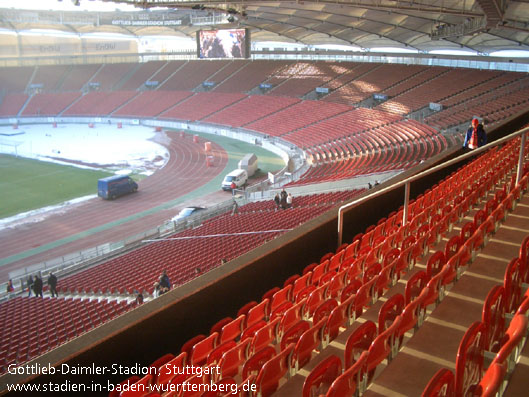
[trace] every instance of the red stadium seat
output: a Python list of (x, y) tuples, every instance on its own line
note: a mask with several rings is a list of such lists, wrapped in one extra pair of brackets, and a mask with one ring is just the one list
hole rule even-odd
[(348, 338), (346, 342), (344, 368), (347, 369), (357, 362), (362, 353), (368, 351), (377, 334), (377, 328), (375, 323), (369, 320), (359, 326)]
[(283, 350), (289, 345), (294, 343), (294, 346), (297, 342), (306, 331), (310, 329), (310, 324), (306, 321), (299, 321), (293, 325), (287, 330), (285, 332), (281, 339), (280, 345), (280, 349)]
[(245, 362), (249, 354), (249, 350), (252, 339), (247, 339), (240, 342), (236, 346), (229, 350), (224, 353), (220, 360), (218, 364), (220, 373), (222, 377), (232, 377), (237, 376), (239, 371), (239, 367)]
[(223, 326), (221, 330), (219, 343), (221, 344), (225, 342), (235, 340), (239, 338), (243, 329), (246, 318), (246, 315), (242, 315), (233, 320), (227, 323)]
[(492, 288), (485, 299), (482, 312), (482, 322), (485, 328), (485, 336), (484, 349), (488, 351), (496, 352), (498, 351), (505, 332), (505, 294), (504, 287), (497, 285)]
[(522, 278), (520, 262), (519, 258), (513, 258), (507, 266), (505, 273), (504, 279), (505, 299), (505, 307), (506, 313), (514, 313), (518, 307), (521, 302), (522, 298)]
[(276, 351), (274, 347), (268, 346), (255, 353), (247, 359), (243, 366), (242, 373), (242, 378), (245, 379), (252, 374), (257, 374), (261, 369), (266, 362), (276, 355)]
[(401, 315), (404, 309), (405, 303), (403, 295), (398, 293), (390, 297), (381, 307), (379, 311), (378, 318), (378, 334), (382, 333), (387, 327), (394, 323), (395, 318)]
[(455, 386), (455, 396), (467, 396), (477, 385), (480, 382), (483, 370), (485, 331), (484, 324), (478, 321), (473, 323), (468, 329), (464, 335), (460, 343), (456, 359)]
[(435, 374), (431, 379), (422, 393), (422, 397), (455, 397), (455, 378), (453, 373), (449, 369), (443, 368), (438, 371)]
[(218, 333), (215, 332), (209, 336), (202, 340), (196, 343), (193, 347), (191, 353), (189, 357), (189, 365), (202, 366), (206, 361), (208, 356), (212, 350), (216, 347), (218, 338)]
[(319, 363), (310, 373), (304, 381), (302, 392), (302, 397), (311, 397), (315, 395), (319, 395), (326, 394), (327, 391), (336, 378), (342, 373), (342, 364), (340, 358), (335, 355), (331, 355)]
[(368, 352), (363, 352), (358, 359), (358, 360), (333, 382), (326, 395), (327, 397), (331, 397), (354, 396), (357, 391), (363, 389), (363, 385), (365, 384), (366, 371), (368, 356)]
[(335, 339), (338, 335), (341, 327), (345, 327), (348, 319), (347, 308), (348, 310), (347, 303), (343, 303), (332, 309), (328, 317), (325, 327), (325, 338), (327, 343)]
[(406, 284), (405, 291), (405, 303), (406, 305), (419, 296), (421, 292), (426, 286), (429, 280), (426, 274), (426, 272), (421, 270), (413, 274), (409, 279)]
[(276, 318), (258, 330), (255, 334), (251, 343), (251, 351), (254, 353), (271, 344), (275, 343), (278, 339), (280, 318)]
[(291, 356), (295, 346), (293, 343), (284, 348), (278, 355), (272, 358), (263, 365), (256, 379), (257, 393), (264, 397), (268, 397), (276, 391), (279, 386), (279, 382), (285, 375), (289, 371)]
[(312, 352), (320, 346), (322, 345), (324, 328), (327, 321), (327, 319), (323, 318), (308, 330), (303, 333), (297, 342), (293, 351), (291, 368), (296, 372), (307, 364), (310, 360), (312, 356)]

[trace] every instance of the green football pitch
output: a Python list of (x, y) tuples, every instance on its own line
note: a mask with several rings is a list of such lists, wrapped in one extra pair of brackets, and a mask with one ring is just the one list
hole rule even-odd
[(97, 193), (97, 179), (113, 174), (107, 172), (91, 170), (70, 166), (6, 155), (0, 155), (0, 219), (23, 212), (63, 202), (75, 198)]

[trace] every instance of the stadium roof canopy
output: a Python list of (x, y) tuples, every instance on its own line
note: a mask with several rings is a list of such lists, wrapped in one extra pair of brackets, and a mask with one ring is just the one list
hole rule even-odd
[(137, 7), (138, 11), (90, 12), (82, 11), (84, 0), (70, 0), (80, 5), (79, 11), (47, 11), (0, 9), (0, 28), (17, 31), (32, 29), (51, 29), (81, 34), (98, 32), (117, 33), (139, 36), (162, 35), (194, 38), (196, 30), (226, 27), (244, 27), (251, 30), (252, 41), (298, 43), (306, 45), (344, 45), (364, 49), (391, 48), (399, 50), (411, 50), (423, 53), (440, 50), (470, 50), (481, 55), (503, 50), (529, 50), (529, 0), (421, 0), (417, 1), (379, 0), (372, 1), (362, 0), (302, 0), (290, 1), (238, 0), (227, 2), (220, 0), (189, 1), (143, 0), (104, 0), (105, 4), (117, 2), (116, 6), (129, 5)]

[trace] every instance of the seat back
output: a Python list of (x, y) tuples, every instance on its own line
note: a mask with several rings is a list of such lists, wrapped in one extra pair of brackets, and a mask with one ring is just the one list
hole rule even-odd
[(251, 343), (251, 347), (250, 349), (252, 353), (256, 352), (267, 346), (276, 342), (278, 337), (278, 331), (280, 320), (280, 318), (276, 318), (268, 323), (263, 327), (258, 330), (254, 335), (253, 340), (250, 338)]
[(194, 345), (200, 341), (206, 338), (206, 335), (201, 334), (196, 336), (195, 336), (190, 339), (183, 344), (181, 348), (181, 353), (185, 352), (188, 358), (189, 358)]
[(227, 342), (217, 345), (209, 354), (207, 358), (206, 365), (210, 366), (211, 365), (217, 365), (224, 353), (237, 345), (238, 344), (234, 341), (227, 341)]
[(375, 287), (378, 296), (382, 296), (387, 289), (388, 289), (392, 283), (394, 272), (395, 266), (395, 262), (388, 265), (381, 269)]
[(398, 293), (391, 296), (381, 307), (379, 311), (378, 318), (378, 332), (379, 334), (383, 332), (393, 323), (396, 317), (402, 314), (404, 307), (404, 295)]
[(294, 344), (290, 344), (276, 356), (267, 361), (262, 367), (256, 379), (257, 393), (263, 397), (267, 397), (274, 393), (278, 388), (280, 379), (289, 371), (291, 356), (295, 346)]
[(244, 324), (246, 320), (246, 315), (242, 315), (228, 323), (223, 326), (221, 332), (220, 339), (219, 343), (223, 343), (229, 341), (237, 340), (240, 336), (242, 332)]
[(456, 359), (455, 386), (455, 390), (456, 396), (467, 396), (477, 385), (481, 379), (483, 372), (484, 351), (485, 329), (483, 323), (477, 321), (472, 324), (465, 333), (460, 343)]
[(464, 242), (468, 240), (472, 235), (476, 229), (473, 222), (467, 222), (462, 226), (460, 234), (461, 241)]
[(450, 270), (450, 266), (445, 265), (438, 274), (433, 277), (429, 281), (426, 286), (429, 290), (429, 294), (425, 296), (423, 304), (426, 306), (428, 306), (435, 303), (439, 303), (444, 297), (444, 286), (443, 281)]
[(429, 280), (426, 274), (426, 272), (421, 270), (413, 274), (409, 279), (406, 284), (405, 291), (405, 305), (409, 304), (413, 300), (420, 295), (421, 291), (425, 288), (427, 283)]
[(299, 321), (292, 326), (287, 330), (286, 330), (281, 339), (280, 345), (280, 349), (283, 350), (290, 344), (294, 344), (295, 345), (300, 338), (302, 334), (310, 328), (310, 324), (306, 321)]
[(333, 340), (338, 336), (340, 328), (341, 327), (345, 326), (348, 319), (347, 308), (347, 304), (343, 303), (334, 308), (329, 315), (326, 323), (325, 330), (325, 335), (327, 343)]
[(401, 322), (398, 329), (397, 336), (400, 340), (399, 341), (401, 344), (403, 336), (406, 332), (415, 327), (420, 325), (420, 321), (422, 320), (425, 309), (423, 303), (425, 298), (429, 292), (428, 288), (424, 288), (419, 296), (417, 297), (405, 306), (401, 314)]
[(259, 373), (264, 364), (276, 355), (276, 351), (274, 347), (268, 346), (250, 356), (246, 361), (243, 366), (242, 373), (242, 378), (245, 379), (250, 375)]
[(445, 255), (443, 251), (436, 251), (429, 259), (427, 262), (426, 273), (428, 278), (432, 278), (433, 277), (440, 272), (443, 266), (445, 265), (446, 261), (445, 259)]
[(371, 287), (370, 282), (362, 285), (358, 290), (355, 296), (353, 307), (355, 318), (358, 318), (363, 312), (363, 308), (367, 306), (369, 302), (370, 296), (370, 289)]
[(356, 294), (358, 290), (362, 285), (361, 281), (356, 279), (355, 279), (345, 286), (341, 292), (340, 298), (340, 302), (342, 302), (342, 303), (346, 300), (351, 296)]
[(303, 385), (302, 393), (302, 397), (311, 397), (315, 395), (320, 395), (325, 394), (334, 381), (342, 372), (342, 364), (340, 358), (335, 355), (331, 355), (319, 363), (310, 373), (306, 378)]
[(369, 348), (369, 354), (367, 364), (367, 370), (370, 374), (376, 367), (379, 364), (386, 358), (391, 359), (394, 348), (396, 345), (396, 335), (401, 322), (401, 317), (397, 316), (391, 325), (377, 336)]
[(207, 358), (210, 353), (216, 346), (218, 338), (218, 333), (214, 332), (213, 334), (195, 344), (192, 349), (191, 354), (189, 360), (190, 365), (201, 366), (206, 362)]
[(251, 308), (248, 312), (246, 319), (246, 327), (250, 327), (260, 322), (260, 321), (267, 320), (270, 312), (269, 309), (269, 299), (263, 299), (263, 301)]
[(366, 365), (368, 357), (368, 352), (363, 352), (358, 359), (358, 360), (333, 382), (326, 395), (328, 397), (333, 397), (354, 396), (357, 391), (363, 389), (365, 383), (366, 371)]
[(383, 259), (383, 265), (386, 266), (390, 264), (396, 259), (398, 258), (400, 254), (400, 250), (397, 248), (393, 248), (386, 252)]
[(347, 369), (357, 362), (362, 353), (368, 351), (377, 334), (377, 328), (375, 322), (368, 320), (362, 324), (355, 330), (351, 333), (346, 342), (344, 357), (344, 368)]
[(280, 319), (280, 323), (278, 332), (280, 337), (283, 333), (293, 325), (302, 319), (302, 309), (306, 302), (306, 299), (300, 302), (292, 306), (292, 307), (285, 311), (284, 315)]
[(248, 357), (249, 350), (252, 339), (246, 339), (246, 340), (239, 342), (236, 346), (225, 352), (219, 361), (218, 366), (221, 377), (234, 377), (238, 375), (239, 371), (239, 367), (245, 362)]
[(462, 240), (460, 236), (459, 235), (455, 235), (450, 238), (446, 244), (444, 254), (445, 254), (445, 258), (447, 261), (451, 259), (459, 250), (462, 245)]
[(305, 288), (309, 285), (312, 276), (312, 272), (309, 272), (295, 280), (294, 285), (292, 291), (292, 297), (297, 300), (297, 295)]
[(505, 273), (504, 280), (505, 298), (505, 302), (506, 313), (514, 313), (518, 307), (521, 301), (522, 297), (522, 277), (519, 258), (513, 258), (507, 266)]
[(338, 306), (338, 304), (336, 300), (331, 298), (332, 299), (328, 299), (320, 304), (315, 311), (313, 317), (313, 322), (316, 323), (320, 321), (323, 317), (327, 317), (331, 315), (332, 310)]
[(292, 285), (287, 285), (287, 286), (283, 288), (275, 293), (274, 294), (271, 301), (271, 305), (270, 309), (273, 314), (280, 306), (282, 306), (285, 302), (289, 302), (292, 288)]
[(449, 369), (443, 368), (436, 372), (427, 385), (422, 393), (422, 397), (455, 397), (455, 378), (453, 373)]
[(373, 262), (375, 263), (370, 263), (366, 266), (363, 277), (363, 283), (366, 283), (373, 279), (375, 276), (379, 274), (382, 268), (381, 264), (377, 262)]
[(505, 292), (503, 286), (497, 285), (490, 290), (484, 302), (482, 313), (482, 322), (485, 328), (485, 334), (484, 349), (487, 351), (498, 352), (505, 330)]
[(295, 346), (292, 356), (292, 362), (291, 367), (297, 372), (299, 368), (304, 367), (310, 360), (312, 356), (312, 351), (316, 349), (321, 345), (323, 338), (323, 330), (328, 319), (324, 318), (317, 323), (301, 335)]

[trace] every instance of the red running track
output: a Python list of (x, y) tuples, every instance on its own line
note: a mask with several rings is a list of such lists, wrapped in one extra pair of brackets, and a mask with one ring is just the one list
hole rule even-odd
[[(139, 189), (137, 193), (122, 197), (114, 201), (103, 200), (95, 198), (73, 206), (59, 216), (53, 215), (40, 222), (28, 223), (12, 228), (0, 229), (0, 251), (5, 258), (82, 232), (150, 209), (185, 195), (204, 185), (223, 171), (227, 163), (227, 155), (222, 147), (212, 142), (212, 149), (215, 159), (212, 167), (207, 167), (203, 139), (194, 144), (191, 135), (186, 134), (184, 139), (177, 133), (167, 133), (171, 143), (167, 147), (170, 156), (167, 165), (139, 183)], [(176, 209), (156, 211), (140, 218), (123, 223), (51, 249), (5, 265), (0, 268), (0, 281), (7, 281), (9, 272), (31, 264), (37, 263), (108, 242), (116, 242), (159, 225), (176, 213)], [(215, 200), (220, 195), (225, 196), (221, 191), (204, 197), (197, 201)]]

